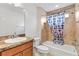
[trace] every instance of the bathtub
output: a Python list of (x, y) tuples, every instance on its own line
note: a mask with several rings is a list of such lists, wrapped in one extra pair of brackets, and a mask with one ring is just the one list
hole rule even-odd
[(64, 45), (66, 44), (62, 45), (59, 45), (55, 44), (51, 41), (47, 41), (41, 44), (43, 44), (43, 45), (48, 47), (49, 48), (49, 52), (51, 55), (58, 56), (78, 56), (77, 52), (74, 46), (70, 45)]

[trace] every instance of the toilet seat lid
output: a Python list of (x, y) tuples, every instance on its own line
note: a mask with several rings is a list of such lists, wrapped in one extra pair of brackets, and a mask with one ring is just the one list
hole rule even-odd
[(41, 45), (36, 47), (39, 49), (44, 50), (48, 50), (48, 47)]

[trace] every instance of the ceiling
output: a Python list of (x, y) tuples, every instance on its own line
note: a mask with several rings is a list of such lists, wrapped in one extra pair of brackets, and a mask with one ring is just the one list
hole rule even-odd
[(48, 12), (49, 11), (55, 10), (59, 8), (65, 7), (72, 4), (73, 3), (40, 3), (36, 4), (36, 5), (42, 8), (46, 11)]
[[(74, 3), (28, 3), (33, 5), (34, 5), (34, 6), (43, 8), (44, 10), (48, 12), (49, 11), (55, 10), (60, 8), (65, 7)], [(25, 5), (29, 5), (27, 3), (23, 3), (21, 4), (22, 5), (18, 4), (21, 8)]]
[[(49, 11), (56, 10), (56, 9), (64, 7), (72, 4), (73, 3), (32, 3), (30, 4), (37, 6), (35, 7), (40, 7), (44, 9), (44, 10), (48, 12)], [(24, 5), (25, 4), (27, 5), (27, 3), (26, 3), (23, 4), (22, 2), (22, 6), (17, 7), (17, 8), (13, 6), (15, 5), (13, 4), (6, 4), (8, 3), (4, 4), (5, 3), (1, 4), (0, 3), (0, 8), (1, 6), (7, 8), (8, 8), (14, 11), (15, 9), (16, 12), (23, 13), (22, 8), (18, 8), (20, 7), (23, 7)]]

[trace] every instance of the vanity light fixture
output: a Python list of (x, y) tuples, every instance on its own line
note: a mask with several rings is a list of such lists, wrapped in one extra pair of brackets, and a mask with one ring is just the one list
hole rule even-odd
[(46, 16), (42, 16), (41, 19), (41, 23), (43, 27), (44, 23), (46, 23)]
[(79, 11), (76, 11), (75, 16), (76, 14), (76, 21), (79, 21), (78, 17), (79, 19)]
[(69, 14), (67, 12), (65, 15), (65, 18), (68, 18), (69, 16)]

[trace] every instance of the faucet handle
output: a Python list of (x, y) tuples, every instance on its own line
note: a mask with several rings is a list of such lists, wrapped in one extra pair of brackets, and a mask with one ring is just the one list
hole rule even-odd
[(9, 35), (8, 39), (9, 38), (13, 38), (13, 35)]

